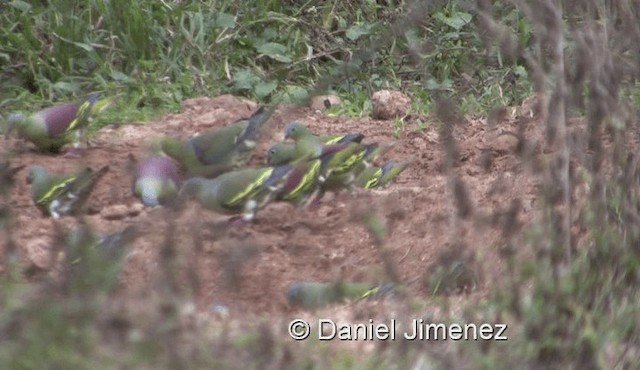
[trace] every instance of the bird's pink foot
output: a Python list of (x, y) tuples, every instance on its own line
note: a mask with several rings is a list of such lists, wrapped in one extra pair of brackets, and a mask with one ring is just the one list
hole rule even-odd
[(64, 153), (63, 157), (68, 158), (78, 158), (82, 157), (85, 153), (85, 151), (83, 149), (74, 147), (69, 149)]
[(251, 222), (246, 220), (241, 216), (234, 216), (229, 219), (229, 224), (237, 227), (238, 226), (242, 226), (246, 225), (250, 223)]

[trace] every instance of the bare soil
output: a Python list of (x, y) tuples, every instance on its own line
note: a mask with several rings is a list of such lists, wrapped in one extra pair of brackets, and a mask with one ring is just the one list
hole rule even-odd
[[(515, 227), (525, 227), (534, 219), (538, 184), (534, 169), (522, 163), (515, 152), (518, 141), (512, 134), (523, 128), (536, 156), (540, 156), (542, 125), (539, 119), (527, 118), (529, 110), (504, 111), (490, 125), (486, 120), (467, 118), (445, 124), (454, 125), (453, 134), (458, 153), (451, 172), (464, 182), (470, 206), (470, 216), (465, 219), (458, 217), (438, 122), (434, 121), (423, 131), (410, 121), (397, 138), (393, 136), (395, 121), (334, 117), (302, 106), (280, 106), (271, 119), (270, 133), (262, 141), (252, 160), (252, 164), (264, 163), (264, 151), (274, 140), (281, 140), (284, 124), (294, 120), (305, 122), (318, 134), (361, 132), (366, 135), (365, 142), (396, 143), (383, 159), (416, 160), (388, 189), (327, 195), (318, 209), (298, 209), (288, 204), (271, 204), (258, 213), (255, 223), (240, 226), (228, 224), (229, 217), (206, 211), (194, 203), (178, 217), (161, 208), (144, 208), (131, 192), (134, 159), (143, 159), (152, 138), (162, 134), (187, 137), (196, 132), (213, 129), (250, 115), (257, 105), (228, 95), (212, 98), (186, 100), (181, 113), (168, 115), (145, 124), (128, 123), (106, 126), (94, 136), (85, 156), (80, 159), (36, 153), (30, 144), (14, 138), (4, 141), (4, 147), (19, 153), (11, 160), (14, 165), (42, 164), (53, 173), (64, 173), (85, 164), (95, 168), (109, 164), (110, 171), (97, 186), (90, 200), (87, 222), (100, 232), (115, 232), (135, 223), (143, 234), (132, 244), (118, 289), (118, 294), (143, 299), (159, 288), (168, 267), (178, 272), (177, 285), (193, 289), (197, 309), (206, 313), (216, 304), (226, 305), (230, 312), (245, 315), (290, 315), (300, 309), (288, 306), (284, 294), (288, 283), (301, 280), (331, 281), (341, 277), (347, 280), (381, 282), (387, 279), (378, 249), (356, 214), (369, 208), (385, 218), (389, 230), (386, 245), (402, 279), (408, 282), (408, 294), (429, 300), (430, 294), (422, 282), (445, 252), (458, 254), (472, 265), (480, 277), (480, 285), (469, 296), (479, 300), (504, 266), (500, 251), (503, 241), (501, 226), (514, 199), (521, 199)], [(19, 172), (9, 200), (14, 217), (14, 237), (26, 270), (34, 281), (55, 278), (64, 252), (55, 249), (56, 225), (72, 226), (76, 221), (69, 216), (58, 221), (43, 216), (31, 201), (26, 169)], [(171, 267), (160, 258), (167, 237), (173, 237), (175, 258)]]

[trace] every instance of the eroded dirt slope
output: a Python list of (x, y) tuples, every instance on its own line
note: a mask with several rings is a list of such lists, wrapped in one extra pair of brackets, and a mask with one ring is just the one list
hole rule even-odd
[[(69, 171), (83, 164), (96, 168), (109, 164), (111, 172), (97, 186), (90, 202), (92, 213), (86, 218), (99, 232), (113, 232), (132, 224), (138, 225), (143, 235), (131, 246), (131, 253), (121, 277), (120, 294), (143, 298), (159, 286), (157, 277), (167, 268), (158, 257), (171, 224), (175, 221), (176, 268), (180, 276), (179, 283), (195, 289), (199, 309), (206, 310), (214, 304), (224, 304), (233, 312), (242, 314), (291, 313), (293, 309), (287, 305), (284, 294), (287, 284), (299, 280), (331, 280), (341, 276), (348, 280), (384, 282), (385, 272), (373, 240), (353, 212), (370, 206), (386, 219), (389, 226), (387, 245), (403, 279), (409, 281), (409, 294), (429, 297), (420, 279), (443, 251), (459, 248), (466, 255), (474, 256), (481, 281), (475, 296), (482, 296), (485, 287), (503, 266), (497, 249), (501, 243), (501, 233), (495, 221), (511, 204), (512, 199), (522, 199), (517, 221), (525, 224), (533, 218), (536, 186), (530, 171), (513, 153), (515, 137), (499, 133), (517, 131), (517, 120), (504, 116), (492, 128), (483, 120), (455, 121), (454, 136), (458, 150), (453, 172), (463, 180), (472, 206), (472, 216), (462, 222), (455, 216), (456, 208), (451, 194), (438, 127), (435, 123), (422, 131), (410, 123), (397, 139), (393, 135), (394, 122), (328, 116), (305, 107), (281, 106), (271, 119), (271, 133), (261, 144), (252, 161), (257, 164), (263, 162), (265, 149), (275, 140), (281, 139), (284, 125), (293, 119), (305, 122), (318, 134), (360, 131), (366, 135), (366, 142), (396, 142), (395, 148), (384, 156), (400, 161), (414, 159), (414, 164), (387, 189), (350, 195), (327, 196), (318, 210), (297, 209), (287, 204), (272, 204), (259, 213), (255, 224), (232, 228), (226, 221), (228, 217), (215, 214), (191, 205), (177, 220), (160, 208), (143, 208), (131, 192), (133, 164), (130, 157), (143, 159), (149, 139), (161, 134), (186, 137), (196, 132), (219, 127), (249, 115), (258, 105), (226, 95), (211, 99), (201, 98), (185, 101), (182, 113), (169, 115), (147, 124), (108, 125), (95, 136), (85, 158), (77, 159), (49, 156), (34, 152), (28, 144), (16, 139), (5, 140), (6, 148), (17, 150), (14, 165), (42, 164), (53, 172)], [(23, 259), (36, 280), (56, 277), (55, 260), (62, 258), (60, 251), (51, 253), (56, 221), (42, 216), (31, 202), (25, 169), (19, 173), (10, 200), (15, 219), (15, 238)], [(523, 126), (534, 138), (539, 135), (539, 123), (532, 120)], [(72, 226), (74, 219), (64, 218), (62, 224)]]

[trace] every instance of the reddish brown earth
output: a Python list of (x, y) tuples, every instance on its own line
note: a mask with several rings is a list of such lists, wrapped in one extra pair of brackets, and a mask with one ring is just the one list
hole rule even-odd
[[(205, 312), (213, 304), (225, 304), (233, 314), (291, 314), (296, 309), (288, 306), (284, 295), (287, 285), (298, 280), (330, 281), (341, 277), (347, 280), (380, 282), (385, 280), (385, 270), (372, 238), (354, 213), (370, 207), (386, 220), (389, 231), (386, 244), (402, 278), (408, 282), (408, 294), (429, 299), (429, 293), (421, 281), (443, 252), (459, 251), (470, 262), (481, 277), (479, 287), (470, 297), (481, 298), (503, 265), (499, 252), (503, 239), (497, 217), (508, 209), (513, 199), (522, 199), (517, 219), (524, 226), (534, 218), (537, 183), (531, 171), (513, 152), (517, 139), (503, 132), (518, 132), (518, 118), (523, 123), (528, 139), (540, 139), (540, 121), (503, 113), (492, 126), (482, 119), (468, 119), (455, 122), (454, 135), (459, 154), (452, 169), (465, 183), (472, 207), (471, 217), (463, 221), (457, 217), (444, 159), (443, 147), (436, 122), (419, 131), (415, 123), (408, 123), (397, 139), (393, 135), (395, 121), (379, 121), (368, 118), (331, 117), (306, 107), (282, 105), (271, 119), (272, 137), (265, 138), (251, 162), (258, 163), (264, 160), (264, 152), (271, 142), (281, 139), (284, 125), (293, 120), (303, 121), (319, 134), (353, 132), (364, 132), (366, 142), (397, 143), (384, 157), (401, 161), (415, 159), (415, 163), (387, 189), (326, 197), (318, 210), (297, 209), (287, 204), (271, 204), (258, 213), (256, 223), (240, 226), (228, 225), (228, 216), (217, 215), (191, 204), (178, 218), (161, 208), (144, 208), (133, 195), (131, 189), (133, 164), (130, 157), (144, 158), (148, 141), (161, 134), (186, 137), (196, 132), (220, 127), (250, 114), (258, 105), (226, 95), (211, 99), (201, 98), (185, 101), (182, 113), (169, 115), (145, 124), (108, 125), (94, 136), (85, 158), (75, 159), (36, 153), (23, 141), (11, 139), (4, 144), (18, 152), (12, 163), (16, 165), (42, 164), (55, 173), (68, 171), (85, 164), (95, 168), (108, 164), (111, 171), (97, 186), (90, 201), (91, 214), (87, 216), (88, 222), (101, 232), (119, 231), (128, 225), (138, 225), (143, 235), (132, 244), (118, 293), (143, 300), (165, 283), (160, 277), (167, 266), (158, 258), (170, 226), (175, 219), (175, 268), (179, 276), (179, 284), (194, 290), (197, 307)], [(14, 212), (15, 236), (21, 257), (33, 280), (56, 278), (56, 261), (63, 259), (60, 251), (51, 252), (57, 223), (73, 225), (75, 219), (67, 217), (59, 221), (43, 217), (31, 202), (25, 169), (17, 174), (17, 185), (12, 191), (9, 204)]]

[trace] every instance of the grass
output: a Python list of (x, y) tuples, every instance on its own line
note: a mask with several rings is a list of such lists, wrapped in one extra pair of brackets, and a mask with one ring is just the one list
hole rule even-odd
[[(2, 88), (0, 103), (3, 112), (19, 109), (34, 109), (57, 102), (80, 98), (93, 90), (120, 96), (117, 108), (118, 116), (103, 121), (144, 120), (154, 115), (178, 109), (180, 102), (188, 97), (217, 95), (222, 92), (229, 92), (276, 103), (304, 101), (311, 93), (336, 92), (356, 104), (345, 109), (367, 113), (367, 107), (360, 104), (363, 95), (382, 88), (399, 88), (401, 81), (414, 81), (415, 99), (428, 106), (430, 99), (419, 90), (444, 90), (454, 94), (463, 72), (493, 86), (505, 83), (502, 75), (511, 68), (503, 64), (487, 70), (482, 63), (472, 63), (470, 59), (482, 47), (470, 21), (471, 13), (459, 10), (453, 1), (436, 10), (425, 25), (413, 27), (404, 26), (407, 20), (401, 11), (371, 1), (292, 4), (273, 2), (239, 4), (228, 0), (201, 2), (160, 2), (144, 1), (133, 4), (119, 0), (98, 0), (80, 5), (70, 0), (56, 0), (45, 3), (31, 3), (15, 0), (5, 4), (0, 31), (8, 37), (0, 44), (0, 56), (7, 64), (0, 73)], [(476, 91), (467, 91), (463, 95), (478, 97), (474, 108), (491, 105), (491, 97), (484, 97)], [(516, 102), (530, 91), (526, 90), (512, 97)], [(407, 63), (408, 59), (420, 55), (418, 63)]]
[[(436, 1), (423, 8), (416, 2), (334, 1), (327, 2), (163, 1), (127, 2), (120, 0), (26, 2), (15, 0), (0, 4), (0, 58), (4, 66), (0, 73), (0, 109), (2, 116), (15, 109), (30, 109), (81, 97), (94, 90), (116, 97), (115, 107), (103, 115), (99, 124), (131, 122), (178, 109), (184, 98), (228, 92), (271, 103), (301, 102), (313, 94), (330, 92), (342, 96), (344, 105), (330, 108), (328, 113), (356, 117), (370, 114), (370, 93), (380, 88), (403, 89), (413, 98), (411, 113), (419, 117), (434, 113), (447, 123), (447, 114), (486, 114), (498, 106), (517, 105), (535, 90), (552, 97), (545, 124), (561, 133), (566, 121), (564, 112), (578, 112), (590, 127), (590, 157), (584, 161), (581, 182), (561, 157), (547, 165), (540, 198), (543, 217), (526, 232), (506, 217), (501, 230), (505, 244), (499, 246), (507, 265), (504, 278), (490, 288), (489, 298), (480, 306), (465, 307), (463, 317), (469, 321), (509, 322), (509, 344), (488, 341), (479, 345), (448, 343), (433, 348), (417, 343), (390, 343), (381, 354), (358, 357), (349, 350), (278, 340), (284, 336), (266, 322), (245, 328), (187, 325), (193, 314), (181, 302), (188, 300), (189, 291), (163, 292), (146, 302), (138, 316), (111, 314), (112, 305), (96, 306), (83, 304), (102, 295), (77, 296), (55, 283), (36, 292), (8, 263), (0, 280), (0, 361), (12, 368), (85, 368), (228, 367), (259, 368), (488, 368), (626, 368), (637, 366), (639, 331), (640, 240), (638, 187), (637, 154), (625, 147), (634, 130), (638, 104), (638, 56), (632, 51), (640, 37), (630, 1), (623, 0), (605, 9), (596, 0), (582, 2), (563, 18), (552, 17), (559, 9), (540, 2), (513, 1), (490, 5), (484, 1)], [(570, 195), (582, 181), (591, 190), (579, 204)], [(414, 123), (396, 122), (396, 131), (425, 129), (422, 119)], [(558, 143), (572, 157), (575, 150), (560, 133)], [(606, 132), (616, 150), (604, 149), (600, 132)], [(410, 302), (406, 312), (419, 313), (423, 304)], [(558, 57), (553, 48), (561, 38), (567, 44)], [(447, 296), (433, 300), (444, 308), (451, 303)], [(523, 153), (522, 162), (533, 161)]]

